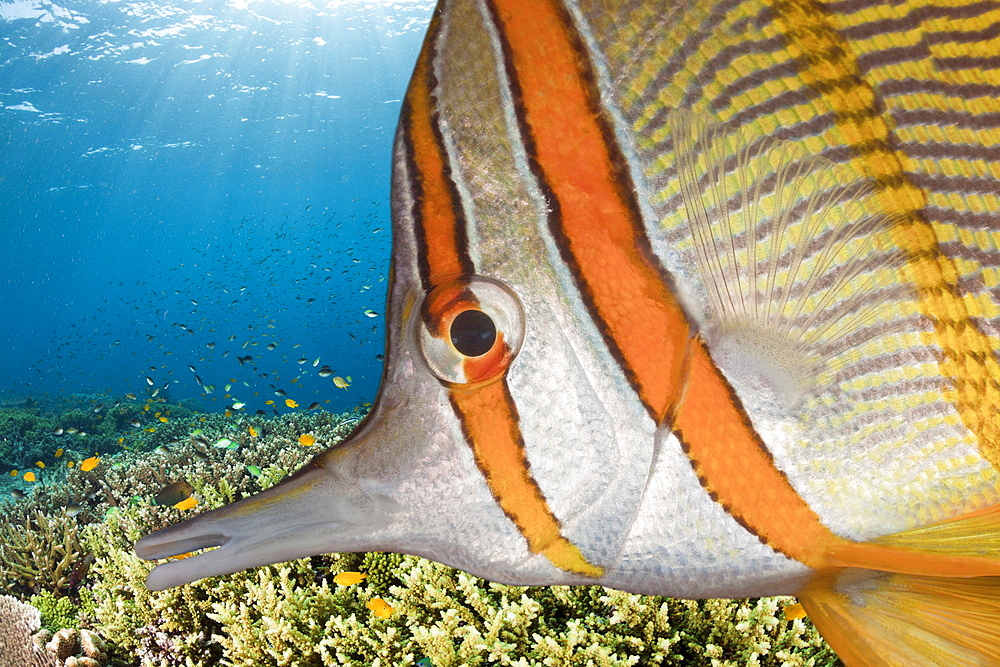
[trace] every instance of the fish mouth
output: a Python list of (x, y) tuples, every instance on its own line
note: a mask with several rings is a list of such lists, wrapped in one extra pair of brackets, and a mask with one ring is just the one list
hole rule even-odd
[(365, 549), (377, 531), (388, 523), (388, 516), (400, 507), (397, 503), (348, 478), (342, 473), (315, 460), (278, 485), (255, 495), (143, 537), (135, 545), (135, 555), (146, 560), (169, 558), (200, 549), (214, 548), (204, 553), (158, 565), (147, 575), (146, 584), (150, 590), (158, 591), (206, 577), (233, 573), (249, 568), (324, 553)]

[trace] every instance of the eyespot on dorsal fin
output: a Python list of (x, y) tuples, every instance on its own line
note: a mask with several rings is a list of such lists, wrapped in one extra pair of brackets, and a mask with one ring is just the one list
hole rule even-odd
[(673, 112), (670, 119), (679, 184), (690, 231), (694, 259), (707, 305), (703, 333), (716, 362), (731, 376), (746, 379), (790, 410), (819, 383), (829, 382), (839, 367), (858, 356), (866, 342), (893, 332), (899, 319), (893, 305), (911, 298), (913, 291), (902, 277), (906, 256), (892, 242), (893, 219), (882, 212), (870, 184), (848, 168), (809, 153), (798, 144), (772, 138), (748, 136), (746, 132), (683, 110)]

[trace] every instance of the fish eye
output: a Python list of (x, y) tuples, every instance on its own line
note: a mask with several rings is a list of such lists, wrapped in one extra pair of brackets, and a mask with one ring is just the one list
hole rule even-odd
[(511, 289), (499, 281), (481, 276), (462, 276), (439, 284), (426, 293), (417, 311), (416, 323), (417, 343), (428, 369), (443, 382), (450, 385), (486, 383), (503, 376), (519, 350), (524, 336), (524, 314), (520, 301)]
[(487, 353), (493, 346), (496, 340), (496, 327), (492, 319), (486, 314), (479, 310), (470, 309), (462, 312), (455, 317), (450, 328), (451, 341), (456, 350), (468, 357), (478, 357)]

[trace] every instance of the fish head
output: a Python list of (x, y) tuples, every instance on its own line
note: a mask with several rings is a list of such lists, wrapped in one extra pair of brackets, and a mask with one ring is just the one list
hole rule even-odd
[(321, 553), (376, 550), (416, 554), (501, 582), (521, 584), (596, 583), (619, 556), (651, 469), (657, 426), (602, 346), (593, 344), (600, 332), (580, 326), (580, 306), (566, 297), (549, 253), (539, 249), (538, 233), (523, 232), (490, 247), (495, 259), (486, 263), (465, 262), (464, 270), (428, 273), (422, 221), (415, 219), (405, 135), (397, 142), (394, 206), (394, 246), (387, 314), (387, 346), (380, 392), (370, 412), (349, 438), (329, 449), (275, 487), (142, 538), (135, 547), (138, 556), (153, 560), (217, 546), (199, 555), (158, 565), (146, 579), (150, 589), (163, 589), (206, 577)]
[[(135, 553), (149, 560), (216, 546), (195, 557), (156, 566), (146, 583), (155, 590), (255, 566), (328, 552), (393, 551), (423, 556), (499, 582), (527, 585), (599, 583), (620, 559), (651, 474), (659, 440), (669, 435), (669, 412), (679, 399), (691, 330), (642, 249), (624, 232), (590, 224), (552, 231), (552, 208), (514, 143), (517, 126), (508, 124), (498, 80), (480, 81), (483, 72), (433, 74), (431, 61), (437, 51), (454, 67), (481, 68), (487, 33), (481, 26), (471, 42), (442, 43), (441, 14), (433, 22), (404, 103), (393, 155), (393, 255), (386, 315), (387, 345), (381, 389), (371, 411), (352, 434), (275, 487), (140, 539)], [(620, 197), (606, 164), (592, 168), (574, 159), (567, 177), (599, 190), (573, 203), (595, 220), (603, 219), (598, 196)], [(656, 323), (640, 323), (642, 300), (656, 300)], [(472, 115), (446, 105), (448, 98), (476, 108)], [(668, 328), (648, 341), (642, 337), (662, 323)], [(567, 262), (567, 243), (579, 242), (575, 258)], [(620, 215), (621, 202), (610, 203), (607, 216)], [(595, 272), (581, 280), (581, 261)], [(469, 5), (454, 4), (454, 11), (469, 11)], [(504, 69), (496, 62), (491, 77)]]
[[(626, 408), (610, 414), (598, 390), (614, 392), (613, 383), (593, 379), (573, 351), (573, 344), (583, 344), (559, 322), (566, 314), (546, 301), (554, 292), (530, 290), (530, 271), (516, 280), (473, 274), (454, 275), (427, 286), (415, 271), (400, 270), (416, 259), (396, 250), (389, 303), (386, 362), (380, 393), (371, 411), (348, 439), (325, 451), (277, 486), (144, 537), (136, 545), (136, 555), (151, 560), (218, 546), (199, 555), (158, 565), (147, 578), (147, 586), (157, 591), (205, 577), (321, 553), (376, 550), (418, 554), (507, 584), (586, 583), (596, 581), (620, 548), (648, 471), (650, 452), (627, 451), (623, 435), (635, 430)], [(640, 464), (636, 467), (619, 465), (632, 454)]]

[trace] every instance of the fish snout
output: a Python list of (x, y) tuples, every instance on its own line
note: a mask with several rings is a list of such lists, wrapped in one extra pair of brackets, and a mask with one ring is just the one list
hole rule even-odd
[(390, 523), (390, 516), (403, 507), (365, 480), (353, 478), (336, 466), (324, 462), (322, 455), (299, 471), (271, 489), (143, 537), (135, 545), (136, 556), (148, 560), (172, 557), (200, 549), (211, 549), (195, 556), (158, 565), (149, 573), (146, 584), (152, 590), (162, 590), (206, 577), (227, 574), (253, 567), (329, 552), (365, 550), (375, 543), (378, 533)]

